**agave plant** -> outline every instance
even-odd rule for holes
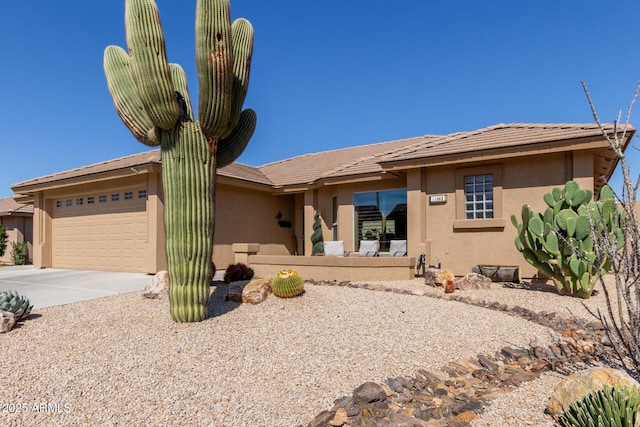
[[[586,427],[590,426],[609,427],[634,427],[638,425],[638,410],[640,403],[640,392],[635,385],[631,388],[619,386],[611,387],[606,385],[604,388],[595,392],[588,394],[581,400],[570,406],[561,416],[557,423],[562,427]]]
[[[15,291],[4,291],[0,293],[0,310],[6,311],[14,313],[16,317],[16,321],[26,319],[29,315],[33,306],[30,303],[28,299],[21,296]]]

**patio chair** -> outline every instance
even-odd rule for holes
[[[389,256],[394,257],[402,257],[407,256],[407,240],[390,240]]]
[[[344,245],[344,241],[324,241],[324,252],[325,256],[345,257]]]
[[[362,257],[375,257],[379,255],[380,244],[379,240],[361,240],[360,243],[358,255]]]

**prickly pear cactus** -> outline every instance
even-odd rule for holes
[[[283,298],[291,298],[299,295],[303,292],[304,286],[304,280],[300,274],[293,270],[289,269],[280,271],[272,280],[271,285],[273,293],[277,296]]]
[[[631,388],[618,386],[614,387],[606,386],[604,388],[588,394],[584,398],[570,406],[558,419],[558,425],[562,427],[586,427],[590,426],[613,427],[635,427],[639,424],[638,411],[640,404],[640,392],[635,385]]]
[[[543,214],[532,211],[528,205],[523,206],[521,215],[522,223],[513,214],[511,219],[518,232],[515,242],[516,247],[523,255],[526,261],[551,278],[560,294],[589,298],[596,283],[598,272],[606,273],[612,265],[608,259],[598,259],[594,247],[594,241],[591,234],[594,226],[597,232],[618,233],[615,237],[622,246],[622,236],[620,227],[614,224],[622,218],[616,213],[615,198],[612,190],[607,186],[603,187],[599,201],[592,201],[592,191],[581,189],[575,181],[568,181],[562,189],[556,187],[551,192],[544,195],[544,199],[548,206]]]
[[[28,299],[21,296],[15,291],[4,291],[0,293],[0,310],[6,311],[14,313],[16,317],[16,322],[27,318],[30,314],[33,305],[31,305]]]
[[[320,211],[316,211],[314,215],[314,222],[312,226],[313,230],[311,237],[312,249],[312,255],[320,254],[324,254],[324,244],[323,239],[321,222],[320,215]]]
[[[230,20],[229,0],[198,0],[196,11],[196,62],[199,80],[199,99],[197,120],[194,113],[184,71],[179,65],[168,63],[158,9],[154,0],[125,0],[125,22],[128,53],[118,46],[108,46],[104,53],[104,69],[108,85],[117,113],[136,139],[147,145],[161,147],[167,260],[171,283],[170,291],[171,313],[174,320],[181,322],[201,321],[206,317],[210,285],[213,274],[212,263],[214,230],[216,169],[230,164],[241,154],[255,130],[257,116],[251,109],[241,110],[248,86],[250,64],[253,48],[253,28],[246,19]]]

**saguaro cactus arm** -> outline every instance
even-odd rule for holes
[[[125,4],[125,16],[126,38],[131,60],[131,72],[138,91],[138,95],[151,119],[156,126],[166,130],[172,129],[177,123],[180,113],[179,106],[175,98],[175,92],[171,77],[170,67],[167,61],[164,35],[161,27],[159,13],[154,0],[127,0]]]
[[[104,56],[104,69],[107,81],[108,88],[114,102],[115,108],[118,115],[137,140],[147,145],[156,146],[160,144],[160,136],[156,127],[146,111],[140,99],[137,95],[137,89],[131,73],[130,64],[130,58],[123,49],[117,46],[109,46],[105,49]]]
[[[241,113],[239,122],[229,136],[219,141],[217,151],[217,156],[216,160],[218,169],[234,162],[242,153],[246,147],[255,130],[257,122],[257,115],[252,109],[246,109]]]
[[[232,38],[230,18],[230,6],[228,0],[198,0],[196,10],[196,62],[199,79],[200,90],[199,101],[199,121],[207,137],[220,137],[227,131],[231,114],[233,82],[233,66],[234,62],[232,44]]]

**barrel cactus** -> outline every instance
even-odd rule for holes
[[[312,255],[320,254],[324,254],[324,246],[322,230],[320,214],[320,211],[316,211],[314,215],[314,222],[312,226],[313,232],[311,236],[312,250]]]
[[[0,293],[0,310],[6,311],[14,313],[17,321],[26,319],[30,314],[33,305],[31,305],[28,299],[21,296],[15,291],[5,291]]]
[[[604,274],[612,267],[608,258],[598,258],[594,246],[592,231],[599,233],[613,233],[613,237],[622,246],[622,237],[619,225],[621,218],[616,208],[614,192],[607,185],[602,188],[599,201],[592,201],[592,191],[581,189],[575,181],[568,181],[562,189],[557,187],[543,197],[548,206],[543,214],[532,211],[529,205],[524,205],[521,212],[522,224],[513,214],[511,219],[518,232],[515,242],[516,247],[523,255],[525,260],[547,276],[552,279],[559,293],[588,299],[592,292],[599,273]]]
[[[581,400],[573,404],[562,414],[558,420],[558,425],[562,427],[586,427],[590,426],[613,427],[634,427],[640,422],[638,416],[638,409],[640,405],[640,391],[634,386],[630,389],[627,387],[615,386],[617,387],[605,386],[604,388],[588,394]]]
[[[292,269],[280,271],[272,280],[271,285],[273,293],[278,297],[287,298],[298,296],[303,292],[304,286],[304,280],[300,274]]]
[[[253,29],[249,21],[241,18],[231,23],[229,0],[198,0],[196,10],[196,62],[199,80],[198,117],[195,117],[185,74],[180,65],[167,62],[164,36],[156,3],[152,0],[125,0],[125,23],[128,52],[117,46],[108,46],[104,53],[104,69],[108,86],[117,113],[136,139],[146,145],[161,147],[167,263],[171,281],[170,294],[171,315],[175,321],[184,322],[200,321],[206,318],[210,284],[213,274],[212,263],[214,231],[216,170],[233,162],[244,150],[255,129],[257,116],[251,109],[241,110],[248,87],[250,63],[253,49]]]

